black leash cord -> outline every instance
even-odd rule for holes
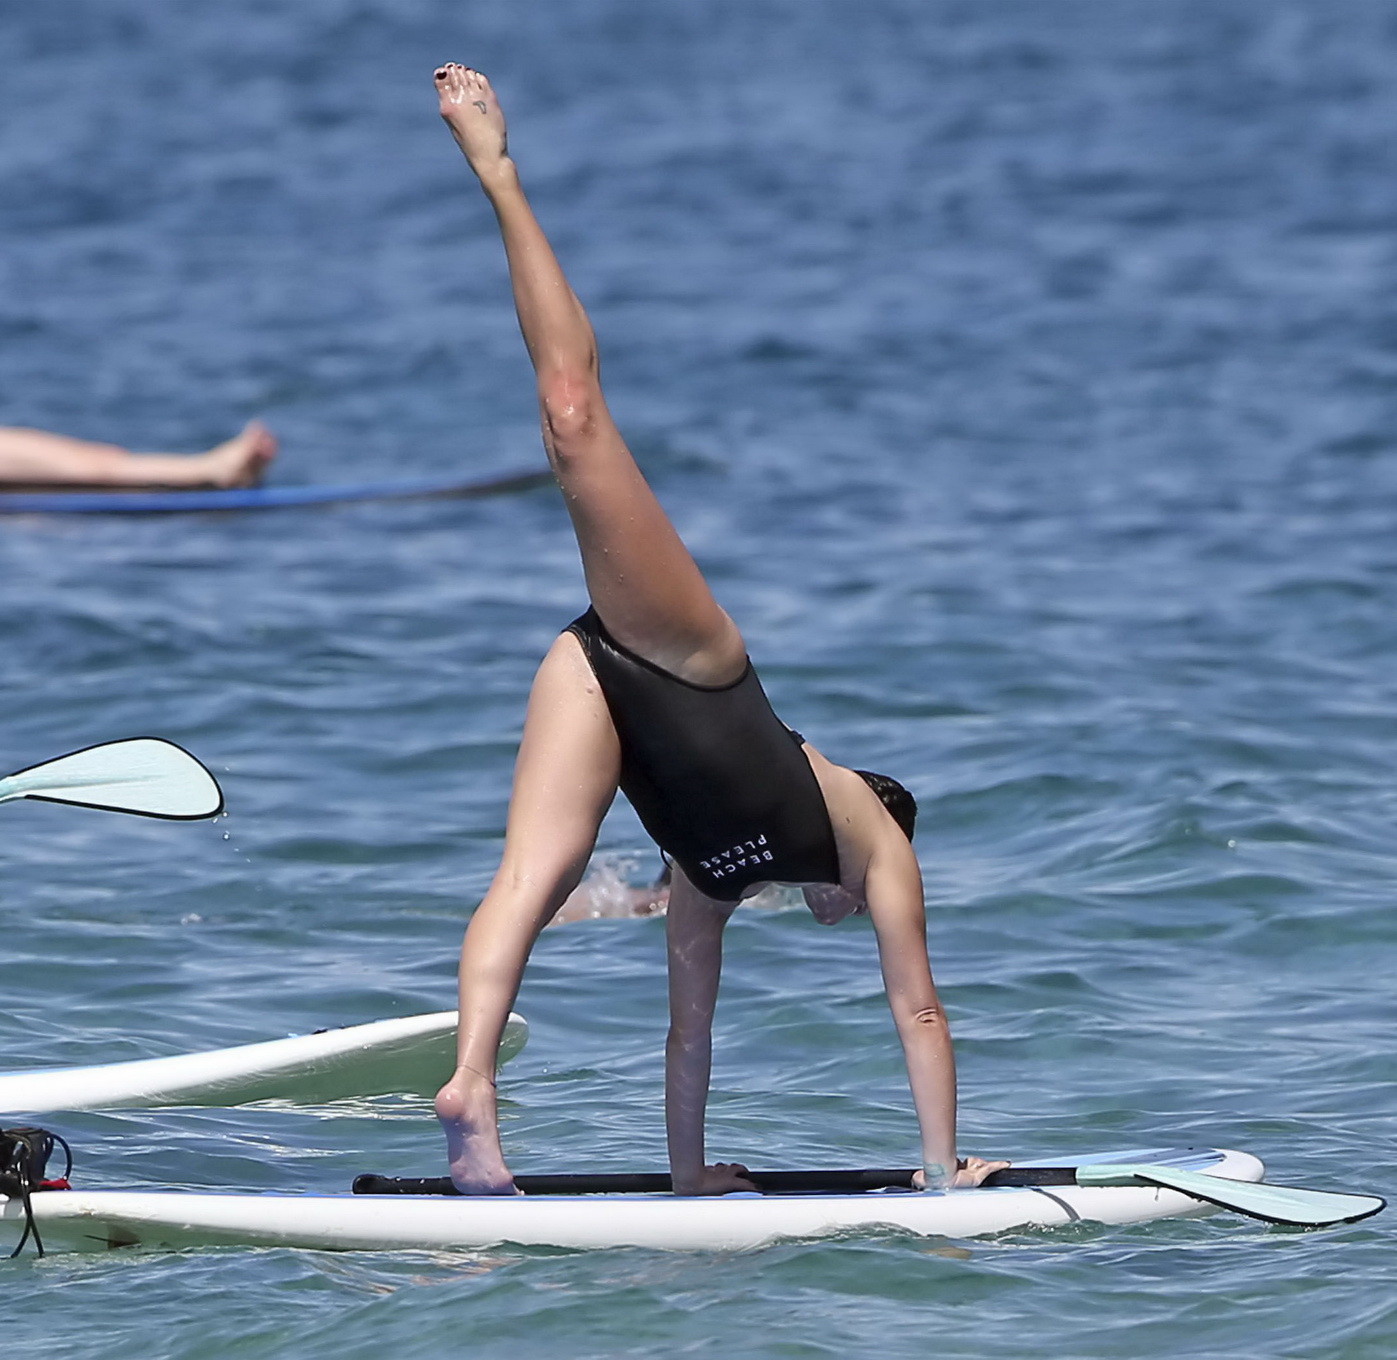
[[[45,1256],[45,1250],[33,1211],[32,1192],[44,1188],[47,1164],[56,1145],[63,1148],[65,1156],[65,1170],[62,1179],[66,1185],[73,1163],[71,1147],[63,1137],[45,1129],[25,1127],[0,1131],[0,1151],[6,1163],[0,1166],[0,1188],[7,1194],[18,1196],[24,1214],[24,1230],[16,1247],[9,1255],[9,1259],[17,1258],[32,1237],[37,1256]]]

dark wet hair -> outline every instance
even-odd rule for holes
[[[875,794],[909,840],[912,840],[918,808],[915,798],[903,785],[891,777],[866,770],[855,770]]]

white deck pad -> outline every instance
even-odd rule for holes
[[[345,1250],[472,1249],[506,1243],[567,1248],[633,1247],[686,1250],[750,1249],[779,1238],[811,1238],[851,1232],[965,1238],[1028,1228],[1052,1228],[1084,1220],[1116,1226],[1216,1212],[1216,1208],[1178,1191],[1152,1186],[964,1189],[943,1194],[896,1192],[831,1195],[737,1195],[718,1198],[678,1198],[668,1195],[545,1195],[501,1198],[86,1191],[48,1191],[33,1196],[34,1212],[47,1250],[96,1250],[133,1246],[160,1249],[223,1245]],[[1172,1166],[1241,1181],[1260,1181],[1264,1166],[1250,1153],[1208,1149],[1136,1150],[1019,1163],[1026,1167],[1128,1162]],[[18,1202],[0,1207],[0,1250],[17,1242],[23,1216]]]
[[[36,1114],[55,1111],[183,1105],[230,1106],[263,1099],[284,1098],[310,1103],[344,1097],[397,1093],[431,1094],[451,1071],[456,1011],[445,1011],[390,1019],[224,1049],[92,1066],[0,1073],[0,1114]],[[520,1052],[527,1039],[527,1024],[521,1016],[510,1015],[498,1058],[502,1064]]]

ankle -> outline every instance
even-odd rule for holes
[[[494,1090],[497,1084],[494,1074],[465,1063],[459,1063],[453,1073],[451,1084],[464,1088],[475,1088],[484,1086]]]
[[[487,196],[493,201],[496,197],[518,189],[519,181],[516,165],[508,154],[502,154],[499,158],[486,164],[476,164],[472,161],[472,168],[476,174]]]

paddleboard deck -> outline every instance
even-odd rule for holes
[[[217,1050],[91,1066],[0,1073],[0,1113],[35,1114],[53,1111],[186,1105],[225,1106],[281,1097],[309,1103],[346,1097],[393,1093],[432,1094],[451,1068],[457,1014],[454,1010],[396,1018]],[[509,1016],[498,1060],[505,1063],[525,1047],[528,1026],[521,1016]]]
[[[1115,1226],[1214,1213],[1216,1207],[1177,1191],[1156,1187],[1051,1186],[965,1189],[936,1195],[901,1192],[677,1198],[670,1195],[529,1195],[504,1198],[89,1191],[39,1192],[31,1201],[44,1244],[48,1250],[179,1249],[194,1246],[270,1246],[332,1250],[478,1249],[503,1244],[577,1249],[631,1247],[674,1250],[736,1250],[756,1248],[774,1240],[860,1233],[964,1238],[1089,1221]],[[1070,1164],[1137,1163],[1172,1166],[1241,1181],[1260,1181],[1263,1163],[1246,1152],[1208,1149],[1110,1151],[1078,1158]],[[0,1249],[17,1241],[24,1215],[17,1201],[0,1206]],[[1059,1157],[1017,1166],[1063,1166]]]
[[[313,486],[268,486],[236,489],[119,491],[95,490],[0,492],[0,513],[142,514],[250,510],[320,506],[367,501],[443,498],[476,498],[530,489],[550,481],[550,472],[529,469],[482,479],[424,479]]]

